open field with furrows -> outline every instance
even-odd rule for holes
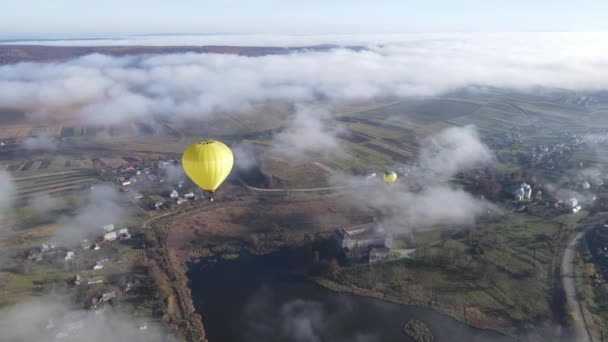
[[[29,197],[39,193],[50,193],[74,189],[76,189],[86,184],[97,182],[97,176],[92,169],[76,169],[55,173],[51,173],[37,176],[17,178],[16,180],[17,194],[20,197]]]
[[[295,188],[311,188],[328,186],[326,180],[333,169],[319,162],[307,162],[295,163],[291,161],[276,157],[266,157],[261,160],[260,170],[268,179],[269,187],[274,188],[280,188],[284,187]]]
[[[357,116],[382,120],[393,119],[421,124],[427,124],[447,120],[474,112],[484,103],[481,103],[469,100],[442,98],[436,98],[425,100],[407,100],[399,102],[396,104],[369,111],[357,113]]]
[[[79,169],[92,168],[92,161],[88,158],[73,156],[56,156],[49,154],[39,154],[30,156],[24,155],[25,158],[20,158],[16,160],[11,159],[4,162],[6,169],[12,173],[16,177],[25,177],[69,170]]]

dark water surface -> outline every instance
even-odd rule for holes
[[[262,256],[243,255],[237,260],[209,263],[204,261],[191,265],[188,274],[191,284],[193,298],[197,311],[202,315],[209,342],[274,341],[338,342],[413,341],[400,330],[406,321],[412,319],[422,320],[431,330],[435,341],[494,341],[499,342],[516,340],[497,333],[473,328],[429,309],[395,304],[369,298],[333,292],[290,274],[286,251]]]

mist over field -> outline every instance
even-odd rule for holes
[[[89,123],[106,124],[156,117],[172,119],[219,117],[225,112],[248,112],[253,104],[276,100],[307,103],[323,99],[341,101],[379,99],[389,97],[432,96],[460,89],[483,92],[483,87],[501,87],[511,89],[528,90],[556,88],[577,91],[594,91],[608,88],[607,47],[598,43],[606,37],[602,34],[544,33],[519,34],[421,35],[363,37],[364,49],[335,48],[324,51],[303,51],[286,54],[255,57],[220,54],[197,54],[193,53],[113,57],[96,54],[56,63],[19,63],[0,67],[0,104],[34,113],[57,113],[69,108]]]

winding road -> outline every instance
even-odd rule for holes
[[[582,312],[581,305],[577,295],[575,284],[574,260],[579,242],[584,235],[584,232],[579,232],[569,243],[564,253],[561,267],[562,281],[567,300],[567,302],[570,312],[573,313],[573,319],[575,327],[576,341],[581,342],[592,342],[585,318]]]

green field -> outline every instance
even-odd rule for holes
[[[471,230],[452,233],[452,238],[447,238],[439,231],[426,231],[414,233],[414,240],[419,247],[412,258],[387,262],[370,267],[366,265],[355,265],[342,268],[337,274],[320,279],[321,284],[335,290],[360,293],[384,298],[403,303],[428,306],[448,315],[475,325],[498,330],[516,335],[527,322],[548,321],[560,318],[552,306],[554,292],[552,278],[561,261],[561,250],[578,222],[586,218],[586,212],[579,215],[570,215],[553,220],[531,214],[509,215],[496,222],[483,223]],[[468,247],[476,239],[484,254],[473,255]],[[470,311],[476,312],[477,322],[463,313]]]

